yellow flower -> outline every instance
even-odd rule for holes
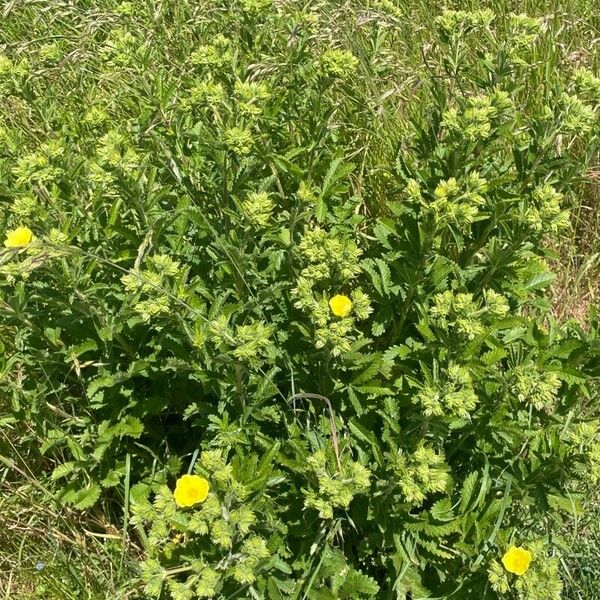
[[[517,547],[511,546],[502,558],[502,562],[506,570],[519,576],[523,575],[528,569],[533,557],[529,551],[521,547]]]
[[[339,317],[345,317],[349,315],[352,309],[352,302],[347,296],[338,294],[329,300],[329,305],[333,314]]]
[[[209,482],[205,479],[196,475],[185,474],[177,480],[175,490],[173,494],[176,504],[180,507],[190,507],[198,503],[205,501],[208,495],[209,489]]]
[[[4,244],[6,248],[14,248],[23,247],[29,244],[33,239],[33,234],[31,230],[27,227],[23,227],[21,226],[7,232],[6,237]]]

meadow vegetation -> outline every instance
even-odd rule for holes
[[[598,213],[600,126],[600,12],[593,1],[447,2],[292,0],[6,0],[0,8],[0,538],[0,596],[21,599],[360,599],[597,600],[600,569],[600,335],[597,311],[600,219]]]

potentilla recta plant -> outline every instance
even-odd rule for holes
[[[12,436],[47,470],[52,500],[82,511],[104,509],[125,496],[127,534],[141,547],[140,597],[251,599],[453,598],[559,600],[561,527],[584,509],[586,493],[600,481],[597,329],[593,314],[587,327],[553,320],[547,290],[553,279],[547,241],[569,230],[572,196],[599,146],[600,79],[588,69],[566,62],[549,74],[538,59],[559,34],[554,20],[486,11],[441,11],[426,34],[409,102],[388,91],[398,84],[398,10],[392,2],[361,3],[344,13],[316,3],[257,0],[163,3],[166,15],[139,0],[120,3],[74,62],[70,38],[0,47],[0,92],[9,99],[0,108],[0,219],[4,247],[0,253],[0,406]],[[339,27],[352,25],[352,39],[336,34]],[[53,84],[72,91],[58,99]]]

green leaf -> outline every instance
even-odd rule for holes
[[[478,478],[478,472],[473,470],[464,480],[463,485],[461,493],[460,508],[460,512],[464,513],[470,504],[473,498],[475,491],[476,485]]]
[[[74,507],[79,510],[85,510],[89,508],[95,504],[98,500],[101,494],[101,487],[97,484],[94,483],[89,487],[85,489],[78,492],[73,502]]]
[[[327,206],[325,201],[323,197],[318,198],[315,204],[315,217],[319,223],[323,223],[325,221],[327,214]]]
[[[356,570],[351,568],[348,572],[338,592],[339,598],[356,599],[364,597],[362,596],[373,597],[379,592],[379,586],[374,579]]]
[[[533,275],[523,286],[524,291],[531,291],[548,287],[556,278],[556,275],[550,272],[544,272]]]
[[[332,162],[325,176],[322,187],[321,197],[328,197],[332,191],[331,189],[336,182],[350,174],[355,169],[355,165],[352,163],[343,163],[343,158],[335,158]]]
[[[453,510],[452,504],[449,498],[444,498],[435,502],[430,510],[431,517],[437,521],[452,521],[455,517]]]
[[[375,459],[380,466],[384,466],[385,463],[383,454],[379,447],[379,441],[375,435],[364,427],[355,419],[350,419],[348,426],[350,430],[356,438],[370,445]]]
[[[54,481],[67,476],[72,473],[76,470],[76,462],[72,461],[67,461],[57,466],[53,471],[50,477],[51,480]]]

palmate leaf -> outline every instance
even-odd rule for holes
[[[285,586],[285,582],[275,577],[268,577],[266,586],[267,592],[267,597],[271,600],[283,600],[287,595],[293,591],[293,584],[290,589],[286,590]],[[281,590],[282,586],[285,591],[286,596],[283,595]]]
[[[375,263],[373,259],[366,259],[362,261],[362,266],[365,271],[369,274],[372,283],[374,287],[381,296],[385,295],[384,294],[384,289],[380,274],[375,268]]]
[[[389,220],[385,220],[381,219],[375,225],[373,229],[373,233],[381,245],[388,250],[394,249],[389,239],[389,238],[398,235],[393,225]]]
[[[353,435],[358,439],[370,445],[374,457],[378,464],[381,466],[385,465],[383,453],[380,447],[380,442],[374,434],[363,426],[355,419],[351,419],[348,426]]]
[[[427,520],[423,520],[416,522],[408,522],[404,525],[407,530],[423,534],[431,538],[439,538],[447,536],[460,530],[461,526],[461,522],[458,518],[443,524],[435,524]]]
[[[325,578],[336,576],[347,568],[346,558],[340,550],[328,546],[323,550],[322,563],[319,572],[319,576]]]
[[[50,449],[62,443],[67,439],[67,435],[62,431],[58,429],[50,429],[47,433],[45,438],[40,448],[40,452],[44,454]]]
[[[372,353],[370,364],[352,380],[352,385],[357,386],[373,381],[373,383],[377,383],[379,381],[375,377],[380,371],[383,365],[383,356],[379,353]]]
[[[374,259],[366,259],[361,263],[364,270],[368,273],[375,288],[382,297],[396,296],[399,292],[402,286],[393,283],[392,276],[388,263],[378,257]]]
[[[139,438],[142,434],[144,430],[144,425],[138,417],[129,416],[115,424],[110,424],[109,420],[101,423],[98,429],[99,435],[99,439],[103,442],[107,442],[115,438],[131,437],[135,438]]]
[[[104,488],[114,487],[119,485],[120,481],[124,474],[121,470],[112,470],[100,481],[100,485]]]

